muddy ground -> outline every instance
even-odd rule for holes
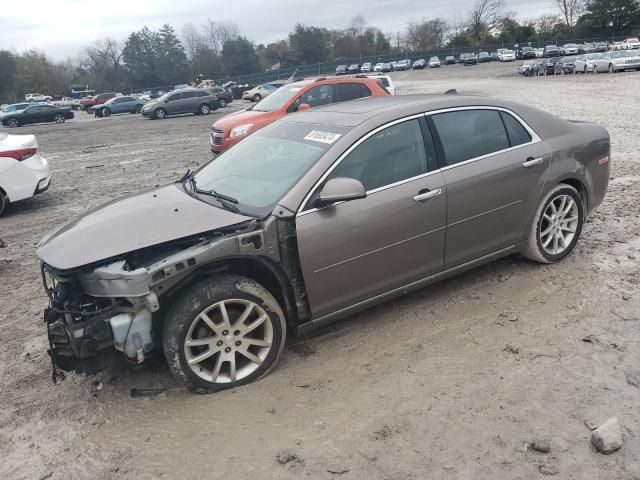
[[[640,479],[640,220],[640,135],[640,73],[525,79],[514,74],[515,65],[496,64],[394,74],[399,92],[442,92],[453,87],[464,93],[489,94],[527,102],[567,118],[601,122],[610,132],[612,144],[612,177],[605,202],[587,224],[575,252],[559,265],[541,266],[515,256],[491,264],[371,310],[290,343],[274,373],[255,384],[213,395],[198,396],[181,389],[162,363],[147,368],[108,371],[93,377],[70,375],[60,385],[52,386],[41,312],[45,304],[34,248],[45,232],[69,218],[120,195],[172,180],[208,159],[208,128],[215,116],[148,121],[132,114],[96,120],[82,113],[64,125],[26,126],[12,133],[35,133],[54,173],[50,191],[12,207],[0,220],[0,236],[9,244],[0,253],[0,479],[101,479],[300,478],[407,479],[412,478],[495,479],[499,478]],[[608,457],[594,451],[586,423],[597,423],[616,415],[623,426],[624,446]],[[132,387],[163,387],[167,392],[150,398],[131,398]],[[551,438],[551,452],[544,454],[526,448],[532,439]]]

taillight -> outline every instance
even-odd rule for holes
[[[37,153],[37,148],[29,147],[31,148],[26,148],[14,150],[6,151],[4,152],[0,151],[0,156],[13,158],[19,161],[25,160],[29,158]]]

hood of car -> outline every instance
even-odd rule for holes
[[[268,112],[263,112],[252,110],[246,110],[227,115],[214,123],[213,127],[224,130],[225,132],[237,126],[248,124],[252,124],[256,127],[262,126],[282,116],[279,110]]]
[[[37,256],[47,264],[57,269],[64,270],[76,268],[137,250],[209,231],[213,231],[245,222],[252,218],[215,207],[186,193],[176,184],[170,184],[112,201],[62,225],[45,236],[37,246]]]

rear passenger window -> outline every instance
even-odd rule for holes
[[[336,85],[339,99],[339,101],[347,101],[369,96],[371,96],[371,91],[364,85],[360,83],[340,83]]]
[[[521,145],[527,143],[531,141],[531,136],[519,121],[517,120],[511,115],[505,112],[500,112],[503,121],[506,128],[511,147]]]
[[[433,122],[440,138],[445,157],[445,166],[449,166],[478,157],[509,148],[509,140],[498,110],[461,110],[432,115]]]
[[[368,138],[345,157],[327,178],[346,177],[360,180],[367,191],[420,175],[428,171],[427,157],[421,129],[417,118],[388,127]]]

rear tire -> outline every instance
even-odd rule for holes
[[[207,104],[201,104],[198,109],[198,113],[204,115],[205,115],[209,114],[211,110],[210,106]]]
[[[569,255],[575,246],[581,234],[585,219],[585,210],[584,201],[578,191],[568,184],[560,183],[550,190],[542,200],[539,205],[531,225],[527,244],[522,253],[525,258],[541,263],[556,263]]]
[[[609,64],[608,71],[610,73],[614,73],[614,70],[612,64]]]
[[[284,313],[275,298],[263,287],[252,279],[235,275],[223,274],[211,277],[192,285],[172,304],[165,318],[163,337],[163,347],[170,370],[190,388],[211,392],[235,387],[255,381],[268,373],[275,365],[284,347],[286,335],[286,325]]]
[[[10,118],[6,123],[6,125],[10,128],[16,128],[20,126],[20,122],[19,120],[15,118]]]

